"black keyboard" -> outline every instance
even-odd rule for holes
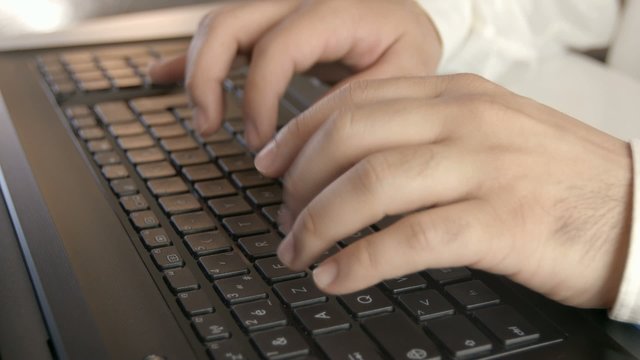
[[[244,146],[241,102],[245,70],[239,61],[226,82],[226,111],[224,126],[206,139],[194,133],[188,99],[180,87],[158,88],[147,83],[144,72],[149,61],[184,52],[188,43],[184,40],[122,46],[110,46],[41,54],[37,61],[45,80],[58,101],[83,152],[87,155],[120,216],[129,222],[132,241],[198,354],[216,359],[246,359],[325,358],[346,360],[472,358],[499,357],[562,341],[563,335],[547,320],[510,290],[504,279],[465,268],[431,269],[390,280],[356,293],[334,297],[317,290],[308,271],[291,271],[276,258],[276,249],[283,236],[276,223],[283,190],[278,179],[265,178],[253,167],[253,154]],[[280,105],[279,128],[320,96],[312,79],[297,78]],[[389,223],[388,218],[343,240],[329,250],[312,266]]]

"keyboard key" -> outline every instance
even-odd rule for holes
[[[270,205],[278,204],[282,203],[282,188],[279,186],[270,186],[266,187],[261,187],[249,189],[247,192],[247,195],[253,204],[260,207]]]
[[[191,194],[182,194],[180,195],[176,195],[163,197],[159,198],[158,202],[164,211],[170,215],[182,213],[189,212],[202,209],[198,200]]]
[[[113,77],[112,80],[116,88],[121,89],[128,88],[132,88],[144,86],[144,81],[141,77],[137,76],[131,76],[129,77]]]
[[[243,133],[245,129],[245,125],[244,121],[240,118],[231,118],[226,120],[224,124],[224,128],[228,131],[234,133]]]
[[[248,237],[246,237],[239,239],[238,244],[246,255],[251,258],[260,258],[275,255],[278,247],[282,239],[278,235],[270,233],[271,234],[265,234]]]
[[[467,279],[471,277],[471,272],[467,268],[461,267],[455,268],[449,268],[431,269],[426,271],[429,276],[434,280],[439,283],[443,284],[453,282],[458,280],[462,280]]]
[[[97,122],[93,116],[87,116],[83,117],[73,118],[71,121],[72,126],[76,129],[86,128],[90,127],[94,127],[97,126]]]
[[[144,210],[148,208],[148,204],[145,198],[141,195],[131,195],[125,196],[120,198],[120,202],[124,209],[128,212],[132,212],[137,211]]]
[[[70,118],[76,118],[89,116],[93,115],[90,109],[87,105],[74,105],[65,108],[65,114]]]
[[[283,326],[287,324],[287,320],[286,316],[282,310],[280,304],[269,299],[265,300],[261,300],[233,306],[232,309],[234,315],[246,330],[250,331],[261,330],[273,327]]]
[[[232,360],[244,360],[257,359],[258,355],[253,351],[250,345],[241,343],[238,338],[231,338],[233,339],[215,341],[207,344],[209,354],[213,359]]]
[[[214,143],[228,141],[232,139],[232,135],[223,128],[221,128],[214,133],[208,136],[204,137],[204,138],[199,135],[195,135],[198,142],[203,143]],[[187,118],[191,118],[190,116]]]
[[[159,222],[156,216],[152,211],[147,210],[145,211],[134,212],[130,214],[130,218],[135,226],[139,229],[151,228],[159,226]]]
[[[162,196],[176,194],[186,192],[189,190],[183,180],[179,177],[172,177],[170,178],[156,179],[148,182],[148,186],[152,193],[156,196]]]
[[[200,338],[204,341],[209,341],[228,338],[232,335],[227,325],[222,319],[219,314],[206,314],[193,317],[192,320],[192,325]]]
[[[393,311],[393,306],[389,299],[379,290],[373,287],[371,287],[360,291],[338,297],[338,298],[347,308],[350,312],[357,317],[363,317],[385,312],[389,312]]]
[[[117,164],[113,164],[115,165],[107,165],[103,167],[102,168],[102,172],[104,177],[109,180],[124,178],[128,177],[129,175],[128,171],[123,165]]]
[[[292,308],[304,305],[308,305],[320,302],[325,302],[327,299],[326,295],[320,291],[310,277],[292,280],[279,283],[273,286],[273,290],[280,298],[285,303]]]
[[[229,304],[236,304],[263,298],[267,298],[266,287],[261,278],[246,274],[248,275],[237,276],[215,281],[214,286],[222,298]]]
[[[171,154],[171,159],[176,166],[180,167],[192,165],[205,163],[209,161],[209,158],[205,152],[201,149],[196,149],[194,150],[190,150],[175,152]]]
[[[264,358],[271,359],[283,359],[293,357],[299,357],[309,353],[309,346],[295,328],[291,327],[285,327],[257,333],[252,335],[252,340]]]
[[[306,273],[303,271],[295,271],[291,270],[281,263],[277,257],[270,257],[268,258],[260,259],[255,262],[255,266],[262,276],[272,283],[288,280],[296,278],[304,277]]]
[[[125,123],[120,123],[114,124],[109,126],[109,131],[114,137],[127,136],[138,135],[144,133],[145,131],[144,127],[140,123],[136,121]]]
[[[451,315],[455,312],[453,306],[439,293],[434,290],[426,290],[399,296],[399,301],[413,316],[418,321],[428,320],[446,315]]]
[[[425,288],[427,285],[426,279],[425,281],[420,275],[415,273],[404,276],[383,281],[383,285],[390,291],[395,294],[401,293],[418,289]]]
[[[200,165],[190,166],[182,168],[182,172],[189,181],[193,182],[212,179],[223,177],[220,171],[215,165],[211,164],[204,164]]]
[[[221,142],[209,144],[206,148],[208,153],[214,158],[236,155],[241,155],[246,153],[246,149],[237,142],[235,141],[229,141],[225,142]]]
[[[502,345],[508,347],[525,343],[538,339],[540,335],[538,331],[524,319],[512,308],[508,306],[496,306],[476,311],[472,314],[501,341]]]
[[[167,111],[161,111],[163,112],[147,113],[141,115],[141,120],[143,124],[149,127],[173,124],[177,122],[177,120],[173,114]]]
[[[137,166],[137,170],[139,174],[144,180],[148,180],[160,178],[165,177],[175,176],[176,172],[174,168],[166,161],[161,161],[163,162],[158,162],[139,165]]]
[[[139,98],[130,101],[130,105],[139,113],[143,113],[160,111],[176,107],[183,107],[188,106],[189,102],[186,93],[180,93],[174,94],[156,96]]]
[[[190,107],[178,107],[173,109],[174,114],[179,118],[184,120],[185,119],[191,119],[193,116],[193,109]]]
[[[167,284],[175,294],[181,292],[195,290],[199,288],[199,285],[193,274],[189,268],[176,268],[178,269],[164,270],[164,278]]]
[[[252,211],[252,209],[248,203],[240,196],[232,196],[228,197],[225,197],[209,200],[208,205],[217,216],[222,217],[237,215],[248,213]]]
[[[106,139],[101,139],[103,140],[92,140],[87,142],[87,146],[90,152],[95,153],[101,152],[108,151],[112,150],[113,148],[110,142]]]
[[[262,208],[262,212],[273,225],[278,225],[278,220],[280,213],[280,209],[281,205],[272,205],[274,206],[270,206]]]
[[[262,233],[269,231],[269,227],[267,223],[255,214],[251,214],[249,215],[244,215],[232,217],[228,217],[223,220],[223,223],[232,235],[242,237]]]
[[[196,234],[186,236],[184,239],[192,254],[197,256],[201,256],[215,253],[224,252],[231,250],[230,241],[225,233],[219,230],[212,231]]]
[[[127,152],[127,157],[131,163],[136,164],[140,164],[160,161],[165,160],[165,156],[163,152],[159,148],[154,146],[154,147],[136,150],[131,150]]]
[[[243,188],[247,188],[265,185],[269,185],[274,184],[275,180],[264,176],[256,170],[252,170],[246,171],[237,172],[232,175],[232,179],[237,186]]]
[[[125,101],[115,101],[113,102],[106,102],[97,104],[94,108],[98,116],[102,123],[106,125],[129,122],[137,119],[128,106]]]
[[[176,137],[186,135],[185,129],[178,123],[173,123],[168,125],[160,125],[151,127],[151,134],[156,138],[160,138],[162,139]]]
[[[104,152],[98,153],[94,155],[94,159],[98,165],[102,166],[107,165],[120,163],[120,158],[117,154],[117,153],[110,151],[106,152]]]
[[[105,135],[104,130],[98,127],[86,127],[88,128],[83,128],[78,131],[79,137],[86,141],[89,140],[94,140],[104,138]]]
[[[134,181],[130,177],[125,179],[121,179],[113,180],[110,184],[113,190],[118,196],[131,195],[137,193],[138,188]]]
[[[391,358],[400,360],[401,359],[413,360],[418,359],[440,359],[440,355],[435,345],[421,329],[400,313],[396,312],[388,315],[370,318],[363,321],[363,327],[382,347]]]
[[[248,268],[242,259],[234,252],[225,253],[205,256],[199,259],[199,264],[210,279],[219,279],[221,278],[244,274],[248,272]]]
[[[80,71],[78,72],[74,71],[73,75],[76,80],[80,82],[89,82],[103,80],[107,80],[103,72],[101,71],[93,65],[86,71]]]
[[[194,187],[201,197],[206,198],[219,197],[223,196],[232,195],[236,193],[236,189],[225,179],[219,179],[217,180],[212,180],[200,182],[196,183]]]
[[[180,267],[184,265],[182,258],[176,248],[171,246],[153,249],[151,252],[152,257],[157,266],[162,270]]]
[[[333,302],[328,302],[300,308],[294,310],[295,315],[307,330],[314,335],[337,331],[338,330],[348,329],[350,326],[349,316],[345,313],[343,309]]]
[[[188,234],[211,230],[215,229],[216,225],[208,214],[204,212],[200,211],[200,212],[191,213],[179,215],[175,215],[171,217],[171,221],[182,234]]]
[[[171,241],[163,228],[156,228],[154,229],[149,229],[141,231],[140,234],[142,237],[144,245],[149,249],[151,249],[171,245]]]
[[[178,301],[181,307],[185,314],[189,316],[200,315],[210,313],[214,311],[214,308],[212,303],[207,296],[204,290],[193,290],[195,291],[183,292],[178,294]]]
[[[224,172],[228,173],[233,172],[247,170],[254,170],[254,161],[252,157],[248,155],[242,155],[240,156],[234,156],[222,158],[218,159],[218,162]]]
[[[140,134],[142,135],[127,136],[119,137],[117,140],[118,146],[125,150],[129,150],[145,148],[153,146],[155,144],[152,138],[147,134]]]
[[[327,357],[331,359],[339,359],[354,360],[358,359],[365,360],[381,360],[383,359],[376,347],[367,336],[357,329],[353,329],[346,332],[342,332],[320,336],[316,338],[316,342]],[[414,359],[422,359],[420,356]]]
[[[188,136],[182,136],[184,137],[169,138],[160,140],[160,143],[164,150],[170,152],[188,150],[194,149],[198,148],[198,146],[194,139]]]
[[[467,282],[446,286],[445,291],[451,295],[458,303],[465,307],[465,309],[469,310],[488,305],[499,303],[499,299],[498,296],[479,280],[474,280]]]
[[[454,315],[447,317],[431,321],[427,324],[427,328],[444,344],[451,354],[457,357],[464,357],[477,356],[492,350],[492,345],[489,339],[485,336],[467,319],[461,315]]]

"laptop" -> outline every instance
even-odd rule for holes
[[[555,303],[502,277],[466,268],[426,269],[344,296],[329,296],[316,289],[308,271],[294,272],[283,266],[274,254],[282,237],[276,221],[282,194],[280,180],[262,177],[253,166],[253,156],[244,144],[241,102],[246,63],[239,59],[226,80],[226,113],[223,128],[203,139],[192,130],[190,106],[182,86],[160,87],[147,83],[144,72],[149,61],[185,52],[189,38],[163,38],[141,41],[132,39],[5,52],[0,55],[0,360],[27,359],[354,359],[634,359],[638,354],[639,333],[633,326],[609,322],[604,311],[579,310]],[[280,103],[278,126],[282,126],[321,97],[329,88],[313,77],[296,76]],[[382,220],[345,239],[323,254],[323,259],[388,224]]]

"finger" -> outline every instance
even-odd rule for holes
[[[435,143],[454,136],[456,131],[464,128],[466,119],[459,116],[460,109],[438,99],[427,101],[420,99],[403,99],[379,102],[369,105],[357,107],[350,111],[333,116],[320,127],[300,151],[284,176],[285,201],[293,217],[324,188],[348,169],[368,155],[399,147]]]
[[[473,154],[451,145],[442,144],[411,146],[380,152],[365,158],[325,188],[301,211],[289,233],[285,238],[278,253],[283,263],[294,269],[304,269],[318,256],[336,242],[379,220],[388,215],[398,215],[421,209],[460,201],[473,195],[480,181],[481,167],[482,161]]]
[[[284,174],[302,148],[323,123],[335,113],[341,111],[347,112],[355,106],[392,99],[405,98],[431,98],[439,96],[445,91],[450,81],[448,77],[441,77],[417,78],[394,78],[371,81],[356,81],[348,83],[338,90],[321,100],[309,109],[290,121],[262,151],[257,156],[255,165],[264,175],[277,178]]]
[[[219,11],[212,13],[203,19],[193,39],[189,50],[186,71],[186,86],[192,102],[197,109],[196,121],[203,133],[210,133],[219,127],[223,114],[223,104],[222,83],[234,60],[238,51],[244,51],[251,48],[260,36],[298,5],[299,0],[272,0],[246,3],[239,5],[226,7]]]
[[[495,219],[491,219],[489,206],[481,200],[470,200],[442,207],[438,207],[407,216],[385,230],[373,234],[354,243],[322,263],[313,273],[314,280],[320,289],[328,293],[340,294],[356,291],[373,285],[383,280],[398,277],[428,268],[467,266],[473,266],[488,257],[502,257],[508,246],[502,246],[499,251],[490,252],[495,247],[491,244],[501,242],[496,235]]]
[[[157,62],[152,64],[147,72],[152,83],[157,84],[173,84],[183,80],[185,75],[186,55],[182,55]]]
[[[256,45],[253,54],[253,59],[245,86],[245,101],[246,119],[248,124],[245,136],[252,148],[257,149],[266,143],[274,133],[277,115],[278,100],[283,95],[288,84],[294,73],[307,71],[315,64],[340,60],[355,71],[361,71],[375,64],[396,41],[402,35],[398,29],[388,29],[384,31],[375,28],[378,37],[356,36],[360,32],[373,32],[372,22],[362,22],[358,28],[353,20],[356,15],[353,11],[336,12],[336,3],[326,2],[315,2],[308,6],[300,8],[288,18],[269,31]]]

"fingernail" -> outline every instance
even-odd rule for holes
[[[270,166],[274,160],[275,154],[275,143],[272,139],[259,153],[255,159],[254,164],[258,171],[262,173],[269,170]]]
[[[322,289],[326,287],[336,279],[338,272],[338,266],[335,261],[328,260],[323,263],[319,266],[313,271],[313,278],[317,286]]]
[[[280,245],[277,251],[277,255],[280,260],[284,265],[288,266],[292,263],[294,256],[294,247],[293,238],[287,235]]]
[[[287,233],[290,231],[293,224],[293,218],[291,213],[284,203],[280,207],[278,214],[278,219],[279,228],[281,229],[283,233]]]

